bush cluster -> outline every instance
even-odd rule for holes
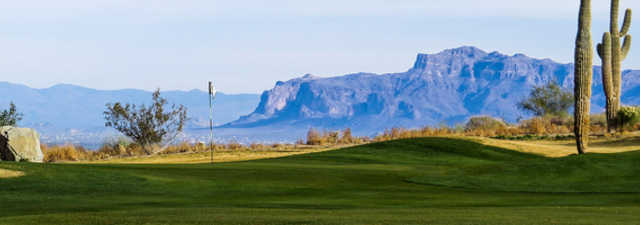
[[[68,161],[72,161],[89,160],[94,153],[85,149],[82,147],[77,147],[72,145],[56,146],[51,148],[45,145],[41,145],[41,149],[44,155],[44,162],[53,162]]]
[[[521,140],[565,140],[573,137],[573,118],[566,116],[558,116],[536,117],[527,120],[523,120],[516,124],[507,124],[501,119],[484,116],[470,118],[467,123],[451,127],[442,124],[439,128],[427,127],[419,129],[392,128],[377,136],[372,139],[374,141],[385,141],[399,139],[440,136],[469,136],[490,137],[502,139]],[[606,118],[604,114],[592,115],[591,124],[591,131],[595,134],[606,132]]]
[[[618,120],[621,125],[622,125],[623,129],[628,131],[632,130],[636,130],[639,128],[638,125],[640,122],[640,107],[628,106],[624,107],[622,107],[618,113]]]
[[[436,136],[445,136],[452,135],[458,133],[457,129],[452,129],[446,126],[442,126],[439,128],[433,128],[428,126],[421,129],[414,129],[394,128],[385,130],[382,134],[378,135],[373,138],[373,141],[377,142],[384,141],[400,139],[413,138],[425,137]]]
[[[320,132],[312,128],[308,131],[306,141],[300,140],[296,143],[301,144],[312,145],[316,146],[323,145],[340,145],[357,144],[361,144],[369,142],[369,137],[353,137],[350,127],[341,132],[339,131],[328,131]]]

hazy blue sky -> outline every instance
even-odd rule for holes
[[[39,0],[5,1],[0,9],[0,80],[41,88],[60,83],[67,83],[102,89],[136,88],[143,89],[206,89],[206,80],[214,80],[221,91],[229,93],[258,93],[273,86],[277,80],[287,80],[308,73],[320,76],[334,76],[357,72],[370,72],[381,73],[405,71],[411,66],[418,52],[433,53],[463,45],[473,45],[488,51],[496,50],[508,54],[521,53],[540,58],[549,58],[564,63],[572,61],[579,0],[540,0],[534,1],[512,0],[340,0],[305,1],[297,0],[234,1],[224,0]],[[594,14],[594,41],[599,41],[602,33],[608,29],[609,0],[593,0]],[[640,69],[640,42],[636,42],[629,57],[624,64],[625,68]],[[640,10],[640,0],[622,0],[622,6]],[[635,18],[631,33],[640,38],[640,22]]]

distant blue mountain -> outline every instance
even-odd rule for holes
[[[474,47],[463,47],[448,50],[435,54],[419,54],[413,66],[406,72],[380,75],[368,73],[361,73],[329,78],[320,78],[309,75],[284,82],[278,82],[274,88],[262,94],[260,103],[254,112],[224,126],[232,128],[291,127],[300,130],[310,127],[333,129],[350,127],[361,134],[368,134],[392,127],[419,127],[427,125],[452,124],[465,122],[469,117],[476,115],[488,115],[502,118],[510,122],[529,117],[517,108],[516,104],[527,96],[533,87],[554,81],[571,91],[573,86],[573,65],[557,63],[548,59],[534,59],[521,54],[510,56],[495,52],[489,53]],[[623,104],[640,104],[640,71],[628,70],[623,72]],[[593,91],[593,112],[602,112],[605,104],[599,67],[595,67]]]
[[[522,54],[510,56],[495,52],[489,53],[473,47],[463,47],[432,54],[419,54],[413,66],[407,72],[387,74],[360,73],[337,77],[321,78],[308,75],[284,82],[278,81],[274,88],[260,95],[232,95],[220,94],[216,100],[215,116],[218,127],[214,132],[217,141],[264,142],[289,142],[304,137],[305,131],[311,127],[330,130],[351,127],[356,135],[371,135],[392,127],[408,127],[437,126],[444,123],[450,125],[464,122],[470,117],[476,115],[488,115],[502,118],[510,122],[530,116],[517,109],[516,104],[527,96],[533,87],[555,81],[570,91],[573,86],[573,65],[557,63],[548,59],[534,59]],[[35,128],[42,133],[44,143],[77,143],[94,147],[104,141],[105,137],[114,135],[115,131],[105,128],[102,113],[107,102],[140,103],[150,103],[151,92],[130,89],[126,90],[104,91],[69,85],[58,85],[44,89],[36,89],[0,81],[0,109],[6,108],[10,101],[14,101],[25,117],[20,125]],[[162,95],[172,102],[185,105],[189,110],[190,121],[184,139],[191,141],[208,141],[208,104],[206,92],[195,90],[191,91],[163,91]],[[640,70],[625,70],[623,74],[623,104],[640,105]],[[602,112],[605,104],[599,67],[594,67],[593,101],[592,112]]]
[[[139,104],[150,104],[152,93],[147,91],[130,89],[108,91],[91,89],[78,86],[64,84],[42,89],[35,89],[22,85],[0,82],[0,109],[7,108],[11,101],[15,102],[18,108],[24,115],[24,120],[18,125],[35,128],[46,136],[61,135],[68,135],[72,133],[99,133],[105,131],[103,112],[105,108],[105,104],[111,102],[117,102]],[[170,103],[181,104],[187,107],[190,120],[187,128],[194,129],[208,126],[209,107],[208,102],[208,93],[198,90],[190,91],[161,91],[161,96],[167,98]],[[258,105],[259,95],[252,94],[228,95],[220,92],[215,101],[215,124],[223,124],[237,119],[241,116],[249,113]]]

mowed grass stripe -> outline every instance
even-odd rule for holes
[[[502,224],[509,225],[576,224],[632,224],[640,211],[639,207],[523,207],[497,208],[493,207],[473,208],[453,208],[385,209],[328,210],[316,209],[312,210],[306,209],[215,208],[161,208],[120,211],[64,213],[13,217],[4,218],[0,223],[8,225],[22,224],[26,221],[31,221],[35,224],[167,224],[175,225],[192,224],[204,225],[223,224],[241,225],[298,224],[323,225],[352,224],[370,225],[385,224],[421,225],[426,224],[445,224],[458,225],[463,224],[486,225]]]

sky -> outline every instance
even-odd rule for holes
[[[548,58],[563,63],[572,62],[578,14],[579,0],[540,0],[534,1],[512,0],[401,0],[208,0],[24,0],[4,2],[0,10],[0,80],[40,88],[46,88],[59,83],[71,84],[105,90],[130,88],[150,90],[158,88],[165,90],[206,90],[207,81],[213,80],[219,90],[226,93],[259,93],[273,87],[277,81],[285,81],[309,73],[317,76],[328,77],[360,72],[389,73],[406,71],[411,67],[418,53],[436,53],[443,50],[463,46],[475,46],[489,52],[498,51],[507,54],[523,53],[535,58]],[[602,33],[608,30],[609,0],[593,0],[593,28],[594,44],[601,40]],[[640,44],[635,45],[623,65],[625,69],[640,69]],[[640,0],[621,0],[621,7],[640,9]],[[633,25],[630,34],[640,38],[640,27]],[[600,63],[599,57],[595,57],[595,65]]]

